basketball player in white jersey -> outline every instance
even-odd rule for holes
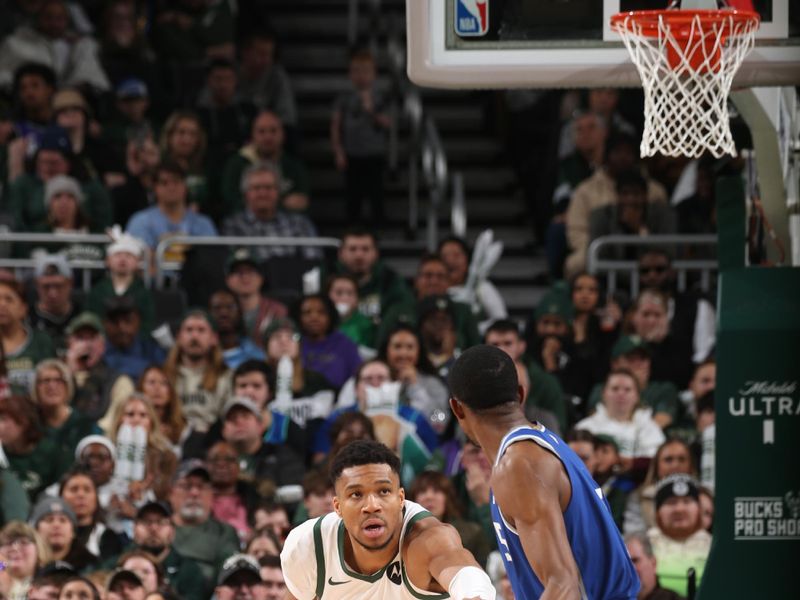
[[[463,548],[460,536],[454,528],[439,521],[419,505],[404,498],[404,491],[400,486],[400,460],[387,446],[375,441],[356,441],[341,449],[333,460],[330,470],[335,492],[333,513],[307,521],[290,532],[281,555],[284,576],[291,600],[357,600],[438,600],[450,597],[456,600],[495,600],[495,590],[490,580],[469,551]]]

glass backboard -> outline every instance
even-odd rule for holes
[[[624,10],[661,9],[667,4],[665,0],[500,0],[406,0],[407,20],[408,72],[412,81],[422,86],[459,88],[568,87],[632,87],[640,85],[639,77],[620,39],[609,27],[610,16]],[[753,0],[754,7],[763,19],[756,38],[756,45],[737,74],[733,87],[797,85],[800,81],[800,0]]]

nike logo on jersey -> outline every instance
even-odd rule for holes
[[[335,586],[338,585],[342,585],[350,582],[350,580],[344,581],[334,581],[330,576],[328,580],[329,585]]]

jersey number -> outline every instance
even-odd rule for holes
[[[507,561],[513,562],[512,558],[509,551],[510,549],[506,540],[502,534],[502,530],[501,526],[497,522],[493,522],[496,531],[496,535],[500,543],[505,549],[504,554]]]

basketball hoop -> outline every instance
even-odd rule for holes
[[[645,97],[645,125],[640,149],[642,157],[651,156],[659,152],[665,155],[697,157],[708,152],[717,158],[725,154],[737,155],[730,131],[727,99],[733,79],[743,60],[753,46],[760,19],[757,12],[731,9],[709,10],[687,10],[670,8],[663,10],[630,11],[611,16],[611,26],[622,38],[640,75]]]

